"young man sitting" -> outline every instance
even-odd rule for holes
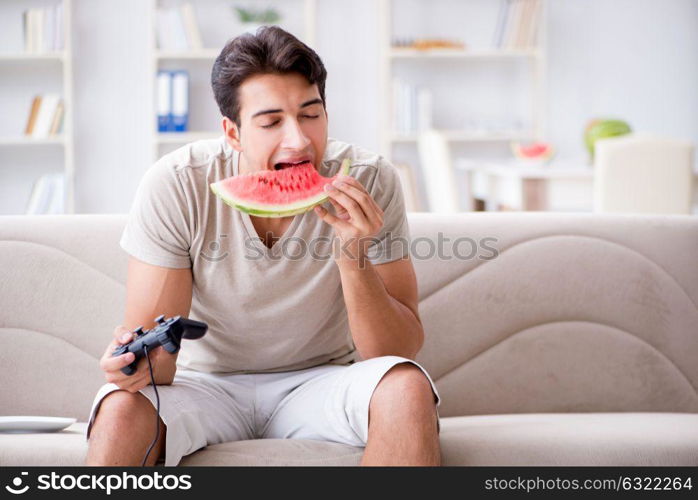
[[[107,381],[95,397],[87,431],[88,465],[139,466],[155,436],[156,398],[146,358],[139,361],[136,374],[127,377],[119,370],[133,361],[131,353],[112,358],[113,349],[132,340],[131,330],[140,325],[150,326],[157,315],[190,317],[208,323],[208,333],[199,340],[183,340],[181,350],[173,355],[158,347],[150,355],[160,400],[160,434],[145,464],[177,465],[182,457],[210,444],[260,438],[292,438],[322,440],[365,448],[362,465],[440,465],[438,407],[439,397],[429,375],[414,359],[425,337],[419,317],[416,277],[406,243],[409,233],[397,170],[378,154],[329,138],[325,96],[326,69],[316,52],[279,27],[267,27],[234,39],[225,46],[212,67],[212,88],[221,113],[224,135],[218,140],[197,141],[164,156],[149,169],[140,184],[120,244],[129,255],[125,319],[100,361]],[[259,218],[231,208],[210,192],[210,184],[224,178],[283,167],[307,160],[325,177],[335,176],[344,158],[352,160],[349,175],[339,178],[326,203],[300,215],[278,218]],[[304,241],[316,251],[291,258],[285,253],[291,241]],[[331,258],[318,258],[317,251],[325,249]]]

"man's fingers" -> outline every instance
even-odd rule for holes
[[[134,336],[133,332],[132,332],[123,326],[119,324],[115,329],[113,333],[115,340],[121,345],[131,342],[133,340]]]
[[[383,212],[372,197],[362,188],[360,189],[348,183],[344,183],[341,187],[337,188],[347,194],[347,196],[355,201],[361,209],[363,213],[370,222],[375,225],[382,225],[380,218],[383,216]]]
[[[329,192],[330,197],[343,206],[349,213],[354,224],[363,225],[368,224],[368,218],[360,204],[341,189],[336,188],[330,191]]]
[[[352,227],[351,224],[339,218],[332,214],[326,209],[319,205],[314,208],[315,213],[319,217],[325,222],[341,230],[347,230]]]
[[[112,372],[117,371],[133,362],[135,358],[134,354],[129,352],[116,357],[112,357],[109,350],[102,359],[100,365],[103,371],[107,372],[112,371]]]
[[[335,209],[336,215],[339,218],[343,220],[347,220],[351,217],[350,216],[347,210],[333,199],[332,198],[328,198],[328,199]]]

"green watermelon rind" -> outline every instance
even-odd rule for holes
[[[273,206],[269,205],[260,206],[250,202],[241,203],[219,190],[215,182],[210,184],[212,191],[226,204],[245,213],[260,217],[285,217],[300,214],[309,211],[316,206],[323,203],[328,200],[329,195],[323,192],[302,200],[290,204]],[[340,173],[344,175],[348,175],[351,163],[350,159],[344,159],[340,168]]]

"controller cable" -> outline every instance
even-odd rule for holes
[[[144,344],[143,348],[145,356],[147,360],[152,384],[155,393],[156,399],[156,430],[155,437],[149,447],[143,459],[141,466],[144,466],[148,457],[156,443],[159,437],[159,432],[160,424],[159,426],[160,416],[160,401],[158,392],[154,377],[151,361],[149,357],[148,346]]]

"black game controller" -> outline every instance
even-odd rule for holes
[[[112,357],[117,356],[130,352],[134,353],[135,357],[134,361],[120,370],[126,375],[135,374],[137,362],[144,356],[144,346],[150,352],[160,345],[169,353],[176,353],[180,348],[181,339],[197,339],[202,337],[209,327],[206,323],[177,316],[165,320],[164,314],[155,318],[157,325],[149,330],[144,330],[141,325],[133,331],[136,335],[133,341],[119,347],[113,352]]]

